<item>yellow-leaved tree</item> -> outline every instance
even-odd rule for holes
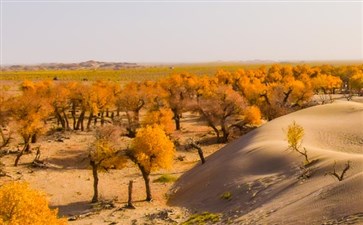
[[[127,159],[122,154],[118,154],[120,147],[121,143],[120,136],[121,136],[120,131],[116,126],[111,125],[107,125],[97,129],[95,135],[96,139],[90,146],[89,150],[89,154],[90,164],[92,168],[94,183],[93,182],[94,194],[92,200],[93,203],[98,201],[98,184],[99,180],[98,175],[98,171],[102,169],[105,170],[113,168],[114,169],[122,168]]]
[[[9,123],[9,116],[8,103],[7,99],[8,99],[7,95],[5,94],[3,90],[0,90],[0,149],[8,145],[11,139],[11,132],[8,132],[6,135],[4,131],[3,133],[3,128],[7,126]],[[1,161],[0,164],[1,166]]]
[[[15,159],[14,166],[17,166],[20,159],[24,152],[28,152],[30,149],[30,143],[36,140],[36,137],[40,135],[44,130],[44,125],[45,121],[51,113],[52,108],[49,102],[48,93],[50,85],[46,82],[33,83],[29,81],[25,81],[22,85],[23,94],[13,98],[9,100],[10,102],[9,111],[14,120],[17,122],[17,131],[23,139],[24,143],[24,146]]]
[[[161,108],[157,110],[149,110],[146,114],[143,120],[142,125],[144,126],[157,124],[158,125],[166,132],[164,133],[170,134],[173,132],[174,128],[173,116],[173,112],[168,108]]]
[[[153,83],[147,82],[139,83],[141,82],[130,82],[124,86],[120,93],[116,95],[115,105],[117,109],[117,116],[121,110],[125,114],[127,119],[127,123],[126,127],[128,134],[126,135],[132,138],[135,137],[136,129],[140,127],[140,112],[149,102],[152,95]]]
[[[303,148],[303,152],[301,149],[301,146],[304,135],[305,134],[304,129],[302,126],[293,121],[293,123],[288,126],[288,129],[286,133],[286,136],[288,144],[288,148],[293,150],[297,152],[305,157],[305,164],[311,163],[308,157],[306,148]]]
[[[230,130],[231,126],[239,117],[243,115],[243,111],[246,106],[246,102],[244,98],[237,92],[233,90],[230,86],[215,84],[212,82],[208,85],[203,84],[203,87],[199,89],[199,94],[197,98],[197,103],[195,109],[201,116],[202,119],[206,121],[208,126],[212,128],[217,136],[218,142],[227,142],[230,134]],[[220,131],[222,131],[222,138],[220,135]]]
[[[57,209],[53,210],[49,209],[47,200],[44,194],[38,191],[31,189],[27,183],[21,182],[11,182],[7,183],[0,187],[0,225],[50,225],[48,224],[56,225],[63,225],[67,224],[67,220],[57,218]]]
[[[181,127],[181,123],[182,113],[188,109],[188,105],[192,99],[195,94],[195,90],[197,85],[197,80],[195,76],[191,74],[184,73],[182,74],[174,74],[168,77],[161,80],[160,84],[162,88],[165,92],[164,98],[167,105],[172,111],[174,115],[173,118],[175,122],[175,129],[180,131]]]
[[[246,108],[244,114],[244,119],[245,123],[253,125],[260,125],[262,123],[261,118],[261,112],[259,108],[257,106],[253,105]]]
[[[350,82],[351,89],[352,89],[358,93],[360,95],[362,95],[363,91],[362,92],[363,86],[363,71],[358,71],[360,72],[357,72],[351,77]]]
[[[145,182],[146,192],[146,201],[151,201],[152,199],[151,191],[150,186],[150,173],[159,169],[166,169],[171,167],[173,160],[175,152],[174,144],[165,133],[161,127],[156,125],[152,126],[147,126],[143,128],[138,129],[136,136],[131,144],[131,148],[129,148],[127,152],[127,156],[137,165],[141,172]]]

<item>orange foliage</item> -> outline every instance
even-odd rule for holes
[[[67,223],[66,219],[57,219],[57,210],[50,210],[48,206],[48,202],[44,194],[30,188],[27,183],[17,182],[11,182],[4,185],[0,187],[0,224],[3,225],[50,225],[48,224],[57,225],[66,225]]]
[[[173,114],[171,110],[167,108],[162,108],[158,110],[148,111],[144,118],[142,124],[144,125],[142,126],[153,125],[158,125],[166,132],[164,133],[171,134],[174,129],[173,118]]]
[[[166,135],[163,129],[156,125],[154,126],[147,126],[138,130],[135,138],[132,142],[131,150],[133,155],[138,163],[142,165],[147,171],[151,172],[162,168],[167,169],[172,166],[173,159],[175,152],[174,145],[172,141]]]
[[[250,106],[246,108],[244,112],[244,121],[249,124],[254,125],[260,125],[262,121],[261,120],[261,113],[260,109],[256,106]]]
[[[146,192],[146,200],[151,202],[152,198],[150,184],[150,180],[149,176],[151,171],[155,171],[162,168],[166,169],[171,167],[174,158],[175,152],[174,144],[165,133],[164,130],[157,125],[152,126],[147,126],[138,130],[135,138],[132,142],[131,148],[128,153],[129,158],[138,166],[142,174],[143,178],[145,182]]]

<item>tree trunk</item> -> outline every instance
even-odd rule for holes
[[[81,121],[81,131],[84,131],[84,122],[83,124],[84,120],[84,116]]]
[[[201,147],[195,143],[193,141],[191,144],[192,147],[197,149],[200,159],[203,165],[205,162],[205,160],[203,152]]]
[[[101,126],[103,126],[105,121],[104,118],[104,112],[101,112],[101,117],[100,122],[101,120]]]
[[[174,114],[173,118],[175,122],[176,130],[180,130],[181,129],[180,124],[180,116],[177,109],[173,108],[175,109],[172,109],[173,114]]]
[[[25,152],[29,152],[30,146],[30,138],[26,138],[24,141],[24,143],[25,143],[23,148],[18,154],[15,160],[14,165],[16,168],[18,165],[19,161],[21,157],[24,153]]]
[[[128,132],[127,136],[131,138],[134,138],[136,134],[136,130],[137,126],[134,122],[131,116],[127,110],[126,113],[126,114],[128,122],[128,127],[126,129]]]
[[[128,201],[127,208],[134,209],[135,209],[135,207],[132,202],[133,185],[133,181],[131,180],[129,181],[128,192]]]
[[[97,164],[92,160],[91,159],[90,164],[92,168],[92,170],[94,181],[93,185],[94,193],[92,200],[92,203],[94,203],[98,202],[98,181],[99,181],[97,168]]]
[[[93,116],[93,112],[90,112],[89,119],[88,117],[87,130],[91,129],[90,128],[90,127],[92,120]]]
[[[32,135],[31,138],[31,143],[36,143],[37,141],[37,134],[36,133]]]
[[[135,110],[134,113],[134,121],[137,123],[139,123],[139,113],[140,115],[139,110]]]
[[[220,140],[220,132],[219,131],[214,125],[210,124],[209,125],[213,130],[215,133],[217,137],[217,141],[219,144]]]
[[[79,130],[79,129],[81,125],[81,129],[83,132],[83,123],[85,112],[85,110],[81,110],[83,111],[81,112],[77,122],[76,125],[75,130]]]
[[[0,149],[8,145],[11,139],[11,134],[10,132],[6,138],[5,135],[0,127],[0,134],[2,141],[1,146],[0,144]]]
[[[96,115],[94,118],[94,126],[98,125],[97,124],[97,121],[98,117]]]
[[[76,108],[75,104],[72,104],[72,109],[71,114],[73,121],[73,130],[76,130]]]
[[[146,171],[146,169],[142,166],[139,164],[138,165],[140,170],[141,170],[143,178],[145,182],[146,194],[146,201],[152,201],[152,198],[150,186],[150,176],[149,178],[150,172]]]
[[[199,108],[199,113],[203,116],[206,121],[209,127],[210,126],[212,128],[215,133],[217,137],[217,141],[219,144],[220,140],[220,133],[216,126],[215,126],[213,122],[204,110],[200,107]]]
[[[24,140],[24,149],[23,147],[24,151],[22,152],[29,153],[30,151],[30,145],[31,141],[31,137],[32,136],[28,137],[25,139]]]
[[[229,132],[228,127],[227,129],[224,123],[224,122],[221,123],[221,128],[223,135],[222,142],[224,143],[228,141]]]
[[[66,125],[67,131],[69,128],[69,123],[66,113],[63,111],[64,120]]]
[[[65,126],[65,121],[64,120],[58,111],[59,110],[55,110],[55,113],[58,120],[58,124],[60,122],[63,129],[67,128]]]
[[[14,165],[16,167],[17,167],[20,159],[24,152],[24,149],[22,149],[18,154],[15,160]]]
[[[288,101],[288,99],[291,93],[292,93],[292,89],[290,89],[286,92],[284,92],[285,97],[284,97],[283,101],[283,105],[287,105],[286,104]],[[324,91],[325,93],[325,90]]]

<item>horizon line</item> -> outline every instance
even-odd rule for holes
[[[68,61],[66,62],[58,61],[34,63],[13,63],[1,64],[0,67],[19,66],[38,66],[50,64],[76,64],[93,61],[103,63],[125,63],[129,64],[148,65],[155,65],[188,64],[200,64],[223,63],[237,63],[244,64],[242,63],[250,64],[255,62],[258,63],[282,63],[291,62],[293,63],[300,62],[304,63],[309,62],[359,62],[363,63],[363,59],[316,59],[318,60],[311,59],[283,60],[260,59],[240,60],[223,60],[189,61],[149,61],[117,61],[113,60],[107,61],[92,59],[88,59],[90,60]]]

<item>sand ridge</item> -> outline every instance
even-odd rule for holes
[[[235,222],[246,224],[320,224],[331,221],[337,221],[342,218],[349,218],[363,222],[360,215],[363,211],[363,146],[363,104],[355,102],[337,101],[332,104],[315,106],[273,120],[233,142],[207,158],[207,162],[204,166],[199,165],[183,175],[174,187],[174,194],[168,202],[172,205],[187,207],[198,212],[202,211],[221,212],[230,217],[237,218]],[[298,154],[287,149],[284,131],[293,120],[304,127],[306,135],[301,146],[306,147],[310,158],[317,161],[311,167],[313,174],[311,178],[305,180],[297,179],[301,171],[299,167],[303,161],[303,157]],[[325,172],[331,172],[335,161],[337,172],[341,171],[348,159],[351,163],[351,169],[347,172],[344,180],[340,182],[330,176],[325,176]],[[229,201],[219,197],[225,192],[229,192],[233,195]]]

